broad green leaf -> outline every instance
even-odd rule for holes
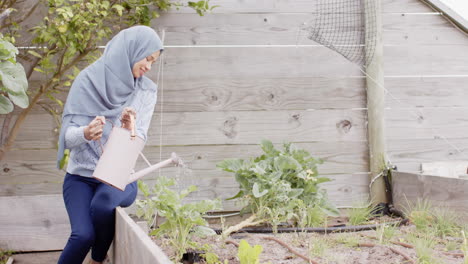
[[[18,49],[11,43],[3,39],[0,39],[0,60],[6,60],[11,58],[15,58],[16,54],[18,54]]]
[[[14,106],[10,100],[11,99],[9,99],[3,95],[0,94],[0,114],[6,114],[12,112],[14,108]]]
[[[240,190],[237,194],[229,198],[225,199],[226,200],[231,200],[239,198],[243,196],[244,194],[243,190]]]
[[[42,58],[42,55],[41,55],[35,51],[31,50],[28,50],[28,54],[29,53],[34,56],[38,58]]]
[[[8,61],[3,61],[5,62],[0,62],[0,77],[3,84],[9,94],[21,95],[24,94],[28,87],[28,84],[25,72],[23,66],[19,63],[12,63]]]
[[[274,165],[277,170],[282,171],[289,170],[294,170],[301,169],[301,165],[293,158],[289,156],[279,156],[274,159]]]
[[[25,92],[21,92],[21,93],[17,95],[18,94],[12,94],[8,93],[8,95],[11,101],[16,105],[22,108],[24,108],[28,107],[29,103],[29,99],[26,93]]]
[[[216,232],[212,229],[208,227],[204,226],[196,226],[193,229],[193,233],[194,231],[195,235],[203,238],[204,237],[216,235]]]
[[[253,185],[252,192],[254,196],[254,197],[259,198],[267,194],[268,192],[268,190],[266,189],[261,192],[260,192],[258,183],[256,181]]]
[[[239,244],[238,255],[240,263],[241,264],[258,264],[260,255],[264,248],[260,245],[256,245],[252,247],[246,240],[241,240]]]
[[[226,159],[217,164],[217,167],[229,172],[237,172],[237,171],[242,169],[243,167],[243,160],[241,159]]]
[[[274,147],[271,141],[267,140],[262,140],[261,145],[262,150],[269,156],[275,156],[279,153]]]
[[[289,193],[289,197],[291,198],[295,198],[299,196],[303,193],[304,190],[303,189],[295,188],[297,189],[292,189]]]

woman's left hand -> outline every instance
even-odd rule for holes
[[[136,118],[136,112],[133,108],[129,107],[125,107],[122,112],[121,116],[121,120],[122,128],[127,128],[125,129],[131,130],[134,125],[132,122],[131,115],[133,116],[133,120],[137,119]]]

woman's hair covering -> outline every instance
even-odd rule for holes
[[[135,79],[132,72],[133,65],[137,62],[158,51],[163,51],[163,45],[158,35],[152,28],[145,26],[135,26],[121,31],[110,40],[107,44],[104,53],[99,59],[79,73],[74,81],[67,98],[62,117],[62,124],[59,137],[57,159],[57,167],[59,168],[60,161],[63,157],[65,148],[64,143],[65,134],[73,116],[94,117],[99,115],[108,118],[114,118],[120,115],[124,107],[130,103],[131,99],[134,95],[136,90],[141,89],[151,89],[156,93],[157,89],[157,85],[145,76]],[[86,123],[80,124],[79,120],[89,120],[89,118],[78,118],[73,120],[74,124],[78,122],[80,126],[88,125]]]

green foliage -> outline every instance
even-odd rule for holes
[[[396,224],[381,224],[376,230],[378,240],[379,238],[379,243],[384,244],[382,243],[387,243],[397,234],[398,230],[398,225]]]
[[[373,210],[371,203],[360,203],[359,205],[355,206],[349,210],[348,214],[349,218],[349,221],[351,225],[360,225],[366,223],[370,218],[372,214]]]
[[[468,264],[468,243],[466,235],[464,230],[461,231],[463,241],[461,249],[464,254],[464,264]]]
[[[459,234],[461,228],[458,224],[459,219],[457,214],[453,211],[449,209],[445,208],[438,208],[433,211],[434,220],[433,225],[434,232],[438,236],[444,238],[447,236],[455,236]]]
[[[181,191],[180,193],[169,188],[175,184],[174,179],[169,179],[160,177],[154,187],[150,190],[148,186],[140,180],[138,183],[139,188],[146,199],[136,201],[137,209],[136,213],[138,217],[143,217],[151,228],[156,212],[161,216],[165,218],[165,222],[160,225],[156,229],[151,231],[150,235],[161,237],[164,236],[169,238],[169,242],[176,252],[175,260],[179,260],[188,249],[197,249],[201,247],[191,239],[193,235],[203,237],[215,234],[214,230],[208,227],[206,220],[202,217],[209,211],[220,209],[220,201],[203,200],[193,203],[183,203],[183,199],[192,192],[196,190],[196,186],[191,186],[187,189]]]
[[[350,233],[342,233],[336,238],[336,242],[344,245],[348,247],[356,247],[358,246],[360,242],[359,237],[354,234]]]
[[[405,213],[410,220],[416,227],[418,231],[422,232],[426,232],[432,233],[437,236],[444,238],[446,236],[453,236],[459,234],[460,230],[462,229],[458,222],[459,218],[457,214],[451,210],[446,208],[434,208],[430,202],[431,201],[418,199],[414,205],[408,205],[405,209]]]
[[[18,53],[18,49],[1,34],[0,35],[0,92],[0,114],[6,114],[12,112],[14,108],[14,104],[22,108],[26,108],[29,104],[28,94],[27,96],[28,83],[24,69],[21,64],[16,62],[16,56]]]
[[[221,162],[217,166],[225,171],[232,172],[240,186],[240,192],[230,199],[240,198],[248,204],[242,209],[242,213],[249,212],[255,213],[261,219],[267,219],[272,223],[274,228],[281,222],[292,219],[307,225],[312,224],[312,219],[304,219],[307,212],[319,208],[329,215],[338,215],[338,211],[328,200],[325,189],[319,189],[319,184],[330,181],[330,179],[318,176],[317,165],[323,162],[312,157],[307,151],[297,148],[290,143],[284,144],[282,151],[277,150],[269,140],[263,140],[261,145],[264,155],[246,160],[240,159],[227,159]]]
[[[256,245],[252,247],[246,240],[241,240],[239,244],[238,253],[240,264],[259,264],[259,260],[261,252],[263,251],[263,247],[260,245]]]
[[[201,17],[206,13],[211,11],[218,6],[209,6],[209,0],[204,0],[196,2],[189,1],[185,3],[172,1],[168,0],[127,0],[121,2],[121,7],[119,7],[119,12],[123,13],[126,18],[126,24],[137,24],[150,25],[151,20],[160,16],[160,11],[167,11],[173,8],[179,9],[182,7],[188,7],[194,9]]]
[[[8,260],[11,255],[13,255],[14,252],[9,250],[4,250],[0,248],[0,264],[5,264]]]
[[[176,2],[169,0],[125,0],[121,1],[95,0],[49,0],[40,2],[39,6],[44,2],[48,8],[47,14],[37,26],[28,31],[32,36],[34,46],[41,47],[37,49],[32,49],[22,54],[22,58],[30,63],[35,72],[42,73],[38,89],[31,94],[31,104],[26,95],[27,83],[26,79],[31,77],[25,75],[21,65],[15,64],[13,60],[3,61],[5,56],[18,53],[12,46],[6,43],[6,39],[13,43],[21,30],[24,16],[16,14],[8,16],[9,23],[2,25],[5,29],[5,39],[0,40],[0,77],[2,81],[0,97],[0,114],[10,112],[13,108],[11,101],[21,107],[31,107],[37,104],[53,115],[59,128],[63,102],[59,100],[58,94],[67,91],[72,82],[83,67],[96,60],[100,55],[99,47],[114,34],[126,27],[138,24],[150,25],[152,19],[159,17],[159,12],[174,8],[187,7],[202,15],[216,7],[208,5],[210,0],[195,2],[185,0]],[[20,0],[2,1],[0,9],[19,12],[13,8]],[[25,118],[21,118],[12,126],[11,131],[20,131],[19,127],[23,124]],[[10,149],[14,140],[9,140],[4,147],[5,152]],[[15,83],[9,82],[11,76],[16,76]],[[27,115],[30,110],[24,110],[20,115]],[[60,164],[65,165],[66,161],[64,157]],[[17,135],[7,135],[14,139]],[[31,10],[20,10],[28,13]],[[51,100],[40,100],[47,98]]]
[[[420,231],[425,229],[431,226],[431,224],[434,220],[433,216],[431,212],[433,210],[432,205],[428,200],[426,200],[418,199],[416,203],[413,205],[408,205],[405,209],[405,214],[416,227]]]
[[[309,241],[309,255],[312,256],[324,257],[326,252],[329,248],[331,248],[333,243],[325,236],[318,239],[316,238],[318,237],[312,237]]]
[[[436,242],[433,237],[432,234],[429,233],[425,234],[413,234],[409,236],[409,240],[414,246],[415,252],[416,250],[417,259],[417,263],[420,264],[436,264],[441,263],[439,260],[434,257],[434,252],[433,250],[436,244]]]

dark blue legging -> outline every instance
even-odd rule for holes
[[[66,173],[63,185],[63,196],[66,208],[69,216],[71,227],[71,234],[58,262],[60,264],[81,264],[92,247],[92,259],[96,261],[101,262],[105,259],[107,252],[114,237],[115,229],[115,209],[117,206],[128,207],[134,202],[137,194],[137,187],[136,182],[130,184],[122,191],[109,186],[93,178],[79,176]]]

